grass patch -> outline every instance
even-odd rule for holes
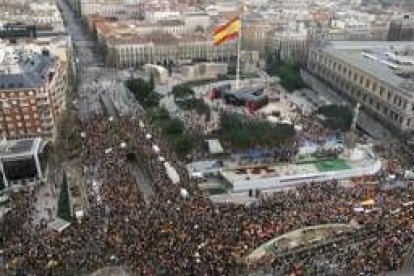
[[[339,159],[332,159],[330,160],[323,160],[314,162],[315,167],[316,167],[319,172],[326,172],[342,170],[350,169],[351,168],[347,163],[345,160]]]

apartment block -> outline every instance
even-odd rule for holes
[[[18,139],[32,137],[54,137],[55,127],[56,122],[59,115],[65,107],[65,96],[68,89],[68,64],[65,55],[54,55],[50,50],[43,47],[37,47],[33,45],[12,45],[0,44],[0,137],[11,139]]]

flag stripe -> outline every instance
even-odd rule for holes
[[[215,46],[218,46],[222,44],[227,41],[237,38],[239,36],[239,32],[238,31],[236,32],[230,33],[220,38],[219,40],[215,40],[214,43]]]
[[[231,20],[225,24],[221,26],[220,26],[214,30],[213,35],[215,35],[225,30],[226,29],[235,22],[240,20],[239,16],[234,17],[232,20]]]
[[[231,24],[224,30],[214,35],[214,41],[219,40],[223,37],[231,33],[237,32],[239,31],[241,26],[240,21],[236,21]]]

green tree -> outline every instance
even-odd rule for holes
[[[222,113],[220,121],[221,125],[220,132],[221,138],[237,148],[248,148],[257,145],[264,146],[279,145],[291,141],[295,134],[295,131],[292,125],[286,124],[275,124],[265,121],[252,120],[240,115],[226,113]]]
[[[181,120],[175,118],[166,122],[164,129],[166,135],[175,135],[183,133],[184,129],[184,125]]]
[[[70,210],[69,193],[68,189],[66,173],[64,173],[63,176],[63,180],[61,186],[60,193],[58,201],[58,209],[57,216],[65,220],[69,221],[72,219]]]
[[[150,75],[149,84],[151,92],[153,92],[155,87],[155,80],[154,75],[152,72]]]
[[[130,79],[126,81],[126,87],[132,92],[135,97],[137,101],[139,101],[144,108],[150,108],[158,106],[159,102],[161,98],[154,90],[155,85],[154,80],[154,75],[151,73],[149,81],[147,81],[141,78],[134,79]]]
[[[276,76],[280,77],[280,82],[283,87],[289,92],[306,87],[306,86],[300,74],[300,68],[298,65],[288,64],[281,61],[277,57],[274,53],[268,55],[266,66],[266,70],[269,75]]]
[[[354,115],[352,111],[348,106],[334,105],[328,105],[324,106],[320,106],[316,112],[317,115],[322,115],[323,117],[322,123],[325,127],[338,130],[347,131],[350,127],[352,123],[353,117]]]
[[[174,140],[173,145],[175,151],[178,155],[182,156],[190,153],[194,146],[194,141],[193,137],[189,134],[185,133],[187,134],[180,135],[177,139]]]

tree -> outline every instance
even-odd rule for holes
[[[269,75],[275,75],[281,78],[281,84],[286,90],[291,92],[295,90],[300,89],[305,87],[305,83],[304,83],[300,74],[300,67],[297,65],[287,64],[282,61],[277,60],[272,54],[268,60],[266,64],[266,70]]]
[[[130,79],[126,81],[126,85],[128,89],[132,92],[136,99],[136,100],[140,102],[143,107],[148,108],[158,106],[160,98],[160,96],[154,92],[155,82],[153,73],[152,75],[151,73],[149,81],[145,81],[144,79],[140,78],[134,79]]]
[[[322,115],[323,117],[322,122],[325,127],[337,130],[348,131],[351,126],[353,119],[354,114],[350,108],[346,106],[334,105],[327,105],[318,108],[316,112],[317,115]]]
[[[183,133],[184,129],[184,124],[178,119],[175,118],[168,121],[167,122],[165,126],[164,130],[167,135],[175,135]]]
[[[61,186],[60,193],[58,201],[58,209],[57,216],[65,220],[69,221],[72,219],[70,210],[69,193],[68,189],[66,173],[64,173],[62,182],[63,181]]]
[[[155,87],[155,82],[154,75],[152,72],[150,75],[149,84],[151,92],[153,92]]]
[[[220,134],[222,139],[228,142],[235,147],[245,149],[256,145],[263,146],[269,146],[283,144],[290,141],[294,137],[295,133],[294,126],[287,124],[273,124],[266,121],[252,120],[241,115],[226,113],[222,113],[220,120],[221,127],[220,128]]]
[[[177,139],[174,140],[173,145],[174,149],[177,154],[182,156],[187,154],[190,153],[194,146],[194,141],[193,137],[189,134],[185,133],[187,134],[180,135]]]

